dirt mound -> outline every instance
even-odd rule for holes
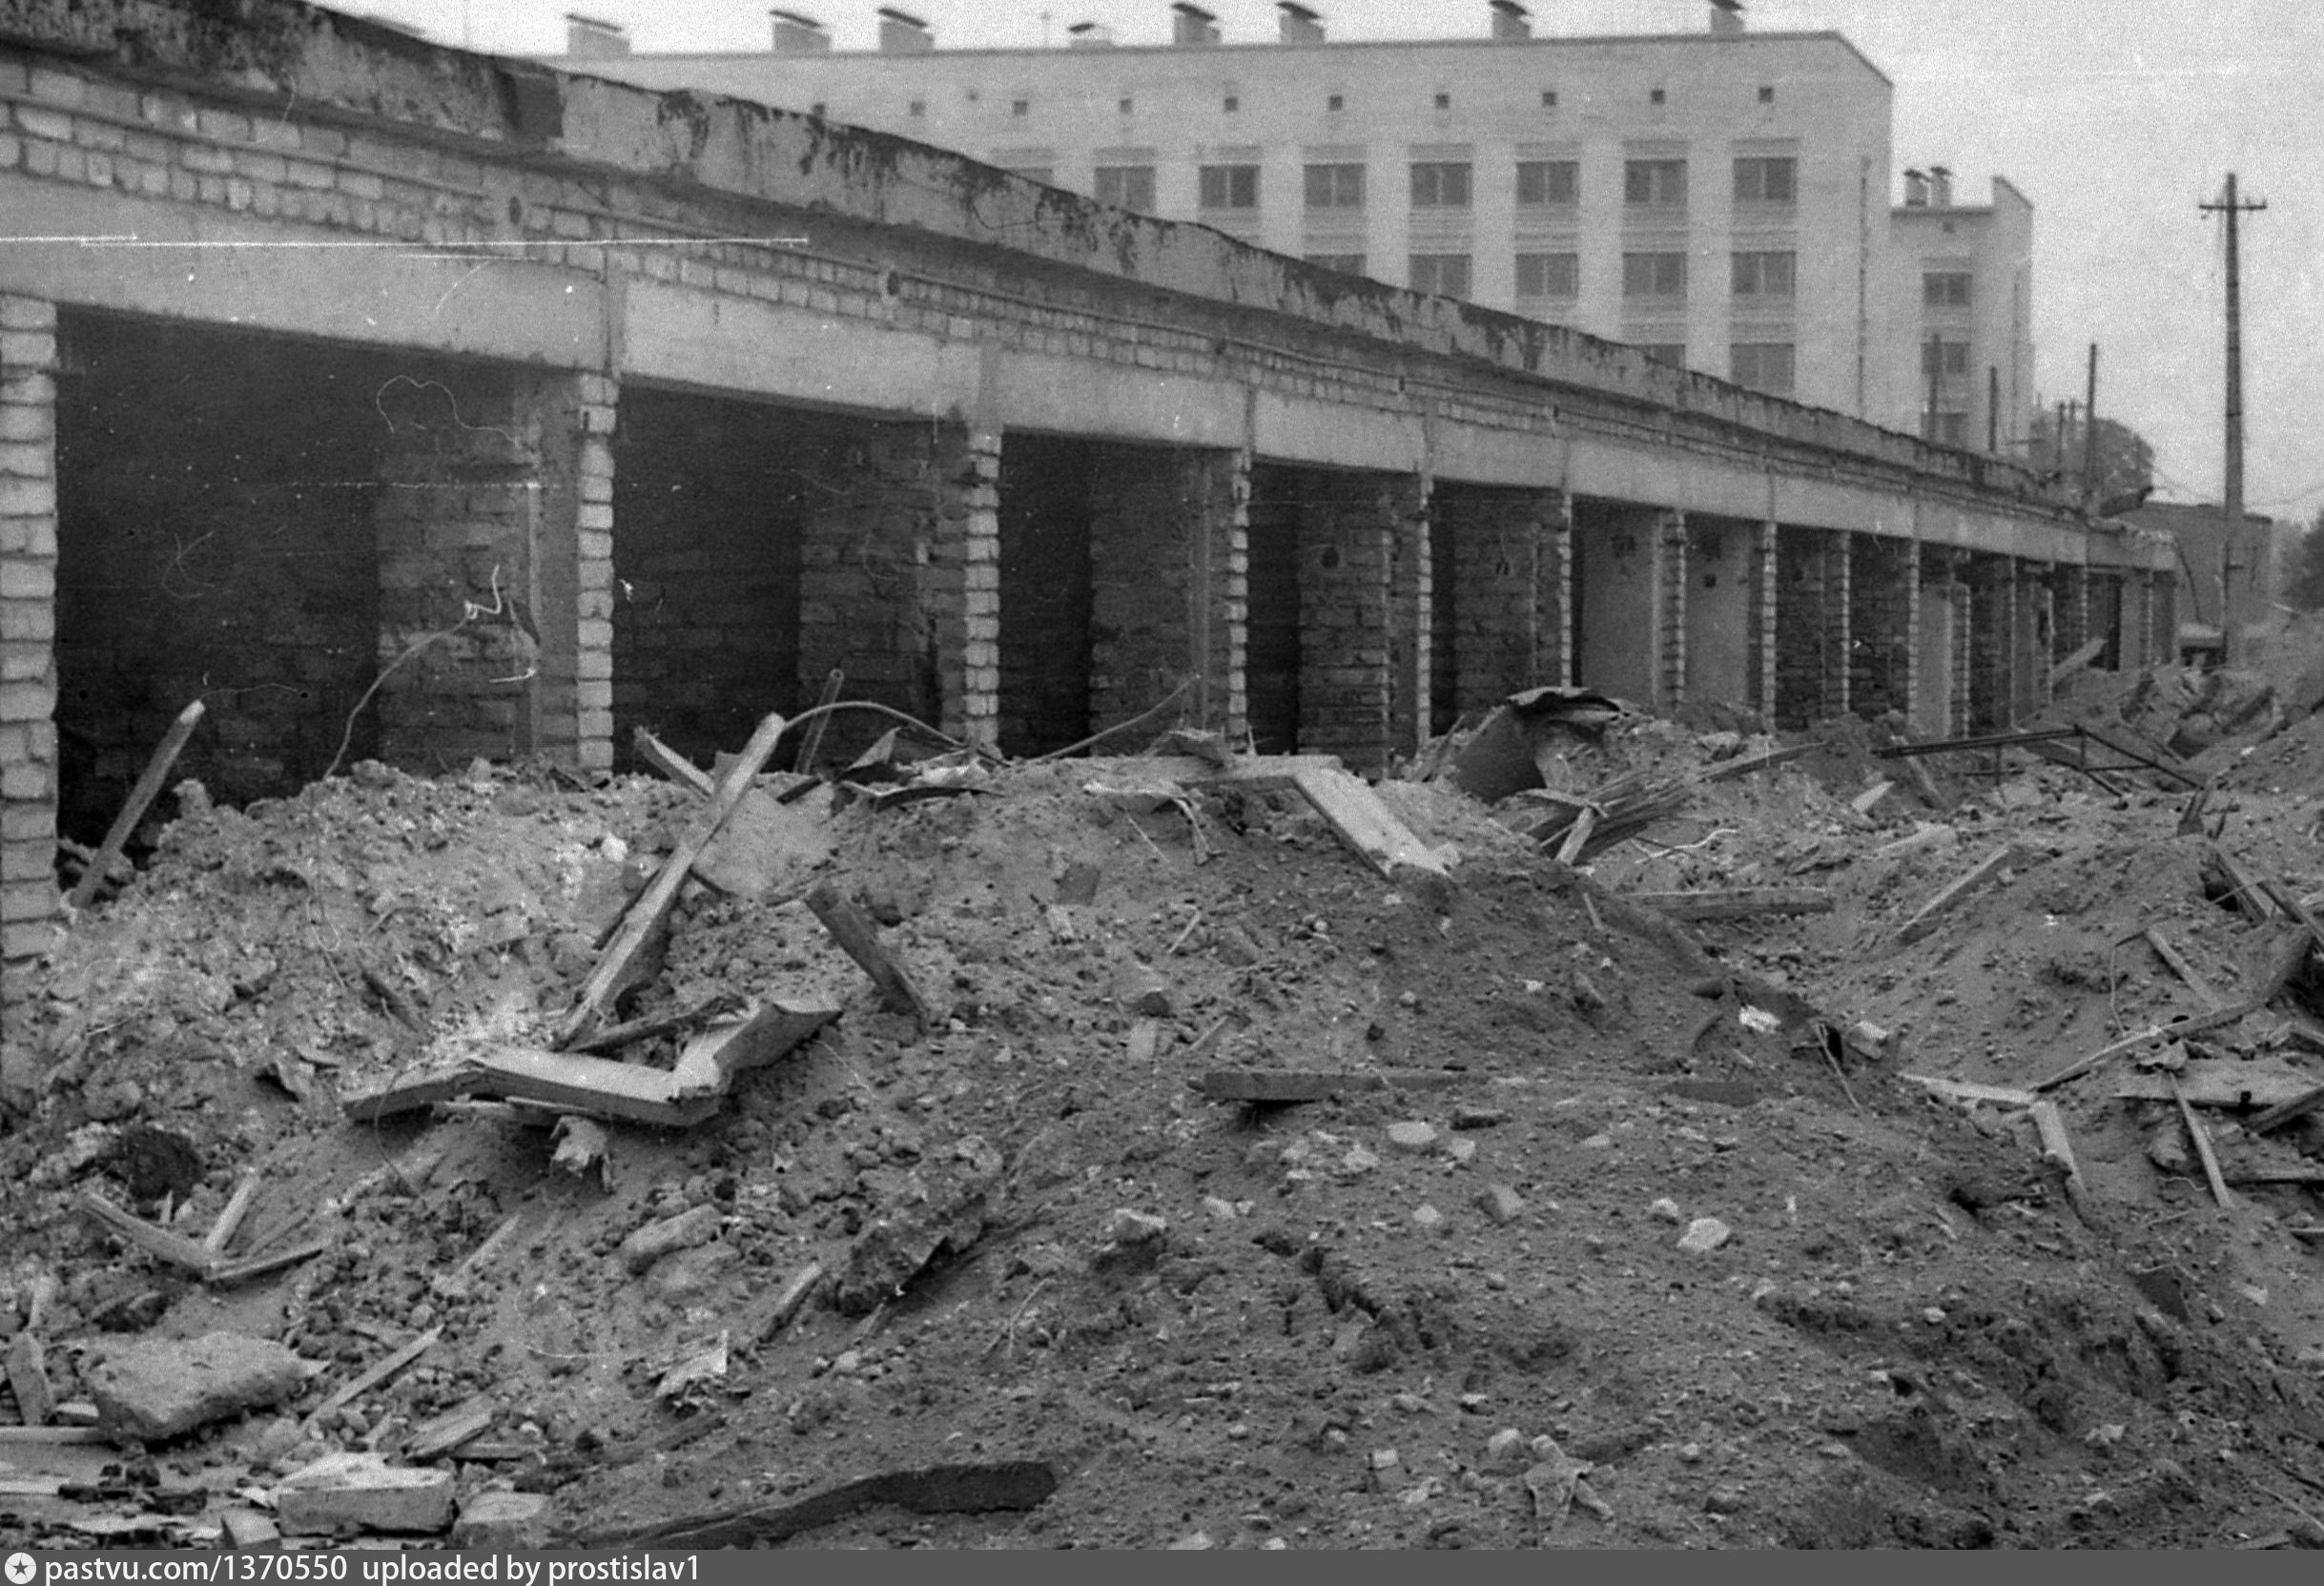
[[[2209,1545],[2290,1522],[2324,1426],[2285,1317],[2316,1302],[2282,1188],[2228,1214],[2159,1179],[2124,1107],[2087,1085],[2064,1097],[2096,1212],[2086,1222],[2022,1121],[1934,1099],[1902,1070],[2020,1084],[2175,1000],[2135,929],[2159,917],[2190,960],[2237,986],[2259,931],[2200,898],[2198,838],[2171,839],[2175,799],[2108,800],[2043,767],[1934,827],[1909,796],[1854,809],[1871,742],[1841,734],[1813,760],[1691,786],[1687,808],[1575,874],[1442,784],[1384,783],[1379,794],[1429,847],[1458,852],[1453,885],[1379,877],[1290,790],[1212,789],[1181,804],[1140,759],[1003,767],[977,792],[832,812],[826,875],[865,909],[938,1012],[932,1028],[890,1009],[787,886],[762,900],[690,889],[657,974],[622,1012],[646,1017],[717,997],[838,997],[847,1012],[822,1038],[737,1082],[722,1112],[689,1131],[614,1126],[605,1172],[559,1169],[548,1112],[477,1101],[357,1126],[332,1100],[451,1037],[539,1043],[698,799],[673,786],[487,769],[432,782],[368,768],[290,801],[181,818],[130,891],[77,921],[20,1040],[49,1074],[34,1113],[0,1143],[0,1211],[19,1232],[0,1289],[0,1334],[36,1317],[55,1396],[72,1402],[116,1341],[231,1330],[279,1341],[327,1369],[290,1407],[223,1420],[110,1476],[125,1498],[0,1497],[9,1538],[216,1535],[221,1511],[329,1449],[368,1447],[449,1470],[463,1498],[496,1485],[548,1494],[558,1534],[602,1539],[711,1514],[729,1538],[928,1546]],[[100,1229],[75,1198],[93,1189],[198,1240],[247,1173],[257,1184],[237,1256],[319,1243],[323,1253],[269,1277],[212,1291]],[[1691,776],[1760,744],[1648,723],[1566,761],[1575,789],[1641,770]],[[1779,883],[1828,890],[1830,913],[1677,928],[1621,894]],[[1337,1094],[1281,1107],[1211,1102],[1196,1083],[1224,1069],[1337,1074]],[[2001,843],[2022,856],[1928,937],[1886,946],[1928,895]],[[318,1414],[331,1390],[438,1328],[410,1366]],[[486,1428],[447,1455],[412,1448],[433,1419],[465,1413]],[[73,1480],[117,1452],[42,1451]],[[630,1062],[667,1067],[685,1036],[628,1047]],[[192,1165],[140,1136],[179,1136]]]

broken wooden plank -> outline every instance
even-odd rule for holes
[[[2087,1192],[2061,1111],[2055,1102],[2041,1099],[2033,1103],[2030,1112],[2042,1143],[2044,1158],[2063,1170],[2068,1201],[2079,1214],[2088,1221]]]
[[[1216,1101],[1273,1104],[1288,1104],[1327,1099],[1335,1095],[1388,1089],[1446,1089],[1463,1082],[1466,1076],[1443,1070],[1388,1070],[1363,1072],[1303,1070],[1224,1069],[1207,1072],[1188,1085]]]
[[[2142,937],[2163,961],[2197,997],[2209,1009],[2222,1005],[2223,999],[2216,990],[2155,927],[2149,926],[2141,931]]]
[[[1030,1511],[1056,1492],[1059,1479],[1055,1466],[1046,1460],[1021,1460],[980,1465],[956,1465],[871,1476],[790,1502],[749,1504],[651,1524],[582,1534],[560,1539],[556,1545],[587,1548],[615,1547],[697,1550],[770,1546],[813,1529],[839,1521],[870,1506],[885,1505],[922,1514]]]
[[[720,1096],[682,1097],[674,1074],[600,1059],[503,1045],[473,1053],[466,1061],[470,1074],[469,1093],[550,1103],[558,1107],[666,1126],[692,1126],[715,1113]]]
[[[45,1351],[39,1337],[29,1329],[20,1329],[10,1342],[0,1368],[15,1396],[21,1419],[26,1426],[44,1427],[54,1417],[56,1403],[54,1392],[46,1371]]]
[[[922,1031],[936,1023],[936,1013],[911,975],[880,943],[875,924],[829,880],[816,883],[804,900],[836,943],[865,971],[879,991],[884,1004],[892,1011],[910,1014]]]
[[[224,1287],[254,1280],[321,1255],[331,1247],[329,1241],[317,1240],[273,1251],[261,1253],[232,1261],[221,1261],[206,1274],[206,1280],[212,1287]]]
[[[81,1210],[97,1218],[120,1237],[169,1264],[196,1276],[206,1276],[215,1266],[216,1256],[203,1244],[161,1228],[114,1205],[93,1190],[83,1189],[75,1201]]]
[[[633,733],[633,747],[638,756],[669,779],[705,796],[712,794],[714,784],[712,777],[665,744],[644,727],[638,727]]]
[[[105,879],[165,782],[167,775],[207,709],[203,701],[196,700],[177,713],[94,855],[67,899],[72,909],[83,908]]]
[[[111,1444],[113,1435],[93,1426],[65,1425],[43,1426],[0,1426],[0,1446],[79,1446]]]
[[[2205,844],[2204,860],[2206,866],[2216,871],[2236,908],[2255,923],[2266,925],[2273,922],[2281,911],[2255,876],[2221,846],[2214,842]]]
[[[834,668],[830,670],[813,708],[807,713],[813,718],[804,734],[792,760],[792,771],[812,776],[828,722],[844,686],[845,673],[843,669]]]
[[[2167,776],[2190,789],[2198,789],[2207,785],[2205,780],[2162,758],[2170,752],[2161,746],[2150,746],[2153,752],[2124,733],[2087,721],[2077,724],[2075,731],[2140,766]]]
[[[811,1261],[792,1277],[777,1296],[769,1317],[759,1335],[762,1343],[768,1341],[789,1325],[826,1277],[826,1270],[821,1263]]]
[[[810,1040],[840,1017],[843,1010],[833,1004],[787,1004],[770,999],[732,1022],[718,1025],[696,1036],[683,1051],[672,1072],[675,1097],[683,1099],[698,1095],[725,1093],[738,1075],[770,1064]]]
[[[415,1428],[404,1443],[403,1457],[412,1463],[424,1463],[459,1449],[489,1430],[499,1417],[499,1406],[487,1395],[480,1394]]]
[[[761,721],[748,744],[717,782],[707,811],[680,840],[653,882],[633,902],[557,1032],[552,1047],[563,1048],[588,1033],[615,999],[634,981],[654,940],[666,925],[682,886],[701,852],[731,814],[772,752],[786,725],[781,715],[771,712]]]
[[[352,1122],[368,1123],[416,1110],[471,1094],[474,1077],[463,1059],[438,1060],[391,1071],[367,1083],[360,1083],[339,1092],[341,1114]]]
[[[2207,1182],[2216,1204],[2223,1209],[2231,1209],[2237,1203],[2224,1179],[2208,1131],[2195,1113],[2174,1075],[2167,1075],[2174,1102],[2203,1167]]]
[[[2064,681],[2086,668],[2105,650],[2108,641],[2105,636],[2087,642],[2055,664],[2050,669],[2049,684],[2053,690]]]
[[[2247,1127],[2253,1133],[2267,1133],[2307,1115],[2324,1108],[2324,1084],[2318,1084],[2271,1106],[2249,1122]]]
[[[1555,857],[1559,863],[1570,866],[1576,865],[1594,833],[1601,814],[1597,806],[1586,802],[1581,804],[1557,851]]]
[[[1690,921],[1745,918],[1770,916],[1831,913],[1835,902],[1829,891],[1813,888],[1768,887],[1622,894],[1632,902],[1656,909],[1672,918]]]
[[[1399,866],[1416,869],[1441,877],[1449,875],[1442,859],[1421,842],[1363,780],[1342,770],[1310,769],[1296,773],[1292,783],[1341,838],[1384,877],[1392,879]]]
[[[2175,1073],[2143,1072],[2126,1076],[2109,1094],[2115,1100],[2168,1101],[2171,1099],[2170,1080],[2175,1080],[2188,1100],[2195,1104],[2223,1108],[2271,1108],[2303,1095],[2315,1083],[2313,1078],[2260,1063],[2207,1061],[2192,1063]]]
[[[1819,746],[1813,742],[1779,748],[1716,764],[1696,774],[1693,780],[1704,783],[1717,782],[1773,768],[1814,752]]]
[[[687,1006],[637,1019],[606,1028],[573,1043],[565,1050],[581,1055],[604,1054],[635,1040],[694,1027],[737,1009],[741,1000],[730,994],[717,994]]]
[[[1974,1103],[1983,1103],[2029,1108],[2041,1099],[2031,1090],[1905,1073],[1899,1077],[1947,1099]]]
[[[411,1339],[357,1377],[326,1397],[305,1419],[305,1426],[311,1430],[324,1418],[379,1386],[410,1365],[442,1338],[445,1326],[439,1324]]]
[[[1850,807],[1857,814],[1868,817],[1873,810],[1896,789],[1894,780],[1882,780],[1868,788],[1850,800]]]
[[[1166,754],[1142,757],[1139,767],[1141,777],[1148,773],[1200,792],[1225,786],[1247,792],[1279,791],[1294,787],[1298,775],[1314,771],[1345,771],[1344,761],[1333,755],[1301,754],[1237,757],[1224,769],[1194,754]]]
[[[204,1246],[214,1257],[222,1255],[238,1230],[256,1196],[259,1176],[256,1169],[246,1169],[239,1178],[233,1194],[203,1240]]]
[[[2324,1165],[2306,1164],[2275,1165],[2252,1163],[2239,1164],[2223,1175],[2228,1183],[2244,1185],[2291,1184],[2313,1185],[2324,1184]]]
[[[2155,1042],[2178,1039],[2235,1021],[2263,1005],[2254,999],[2247,999],[2167,1024],[2154,1026],[2123,1039],[2038,1081],[2027,1087],[2040,1094],[2086,1075],[2113,1059]]]
[[[1899,928],[1895,939],[1900,945],[1912,943],[1933,931],[1939,922],[1974,894],[1995,880],[2016,856],[2015,845],[2005,843],[1934,896]]]

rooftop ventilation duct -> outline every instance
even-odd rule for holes
[[[1521,40],[1532,37],[1532,26],[1527,9],[1515,0],[1491,0],[1491,36],[1496,40]]]
[[[892,8],[880,8],[876,13],[879,20],[878,45],[880,52],[888,54],[914,54],[931,52],[935,46],[933,35],[926,21]]]
[[[1929,201],[1932,207],[1948,208],[1953,204],[1952,173],[1949,168],[1940,165],[1932,165],[1928,170],[1929,191]]]
[[[1280,43],[1293,45],[1311,45],[1325,43],[1326,35],[1322,17],[1319,12],[1293,0],[1279,0]]]
[[[1927,175],[1918,169],[1908,169],[1903,172],[1905,206],[1917,208],[1927,207],[1929,198],[1929,183]]]
[[[1740,35],[1745,31],[1741,0],[1711,0],[1710,28],[1714,34],[1725,36]]]
[[[830,52],[832,40],[829,33],[818,20],[801,13],[780,10],[771,11],[772,26],[772,51],[777,54],[793,55]]]
[[[1212,13],[1185,0],[1178,0],[1173,6],[1173,44],[1182,47],[1218,45],[1221,41],[1221,31]]]
[[[1083,50],[1112,48],[1116,42],[1113,29],[1103,24],[1086,21],[1071,25],[1067,30],[1069,49]]]
[[[620,25],[569,12],[565,14],[567,27],[567,54],[576,57],[601,58],[628,55],[632,51],[625,31]]]

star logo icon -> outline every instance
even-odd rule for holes
[[[34,1558],[28,1553],[17,1552],[10,1555],[5,1562],[5,1575],[10,1586],[30,1586],[38,1573],[38,1567]]]

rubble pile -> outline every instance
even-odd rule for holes
[[[2313,793],[2259,775],[2317,730],[2303,717],[2231,762],[2200,801],[2149,769],[2096,779],[2017,750],[1904,757],[1877,723],[1779,743],[1557,698],[1459,735],[1373,791],[1316,760],[1245,760],[1182,734],[1146,754],[1006,765],[955,756],[830,785],[729,766],[730,817],[710,775],[581,783],[527,766],[422,779],[368,764],[286,801],[211,810],[193,788],[145,872],[79,917],[10,1042],[0,1210],[16,1231],[0,1275],[0,1532],[10,1540],[303,1547],[357,1534],[413,1545],[1345,1546],[2273,1546],[2324,1543],[2324,1309],[2314,1234],[2324,1127],[2298,1098],[2324,1081],[2307,895],[2324,886]]]

